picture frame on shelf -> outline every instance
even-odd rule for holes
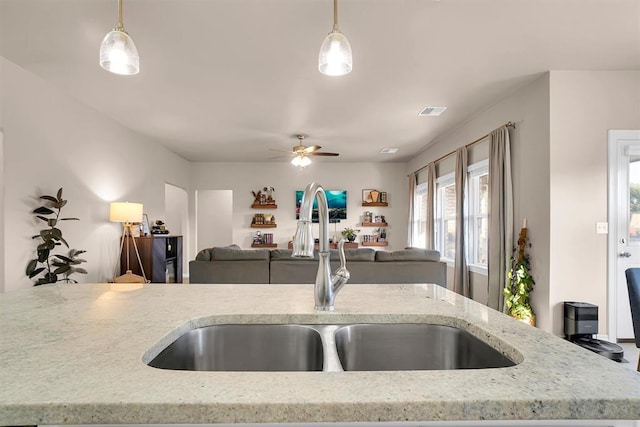
[[[377,192],[377,190],[375,189],[363,189],[362,192],[362,203],[372,203],[373,201],[372,196],[372,192]]]

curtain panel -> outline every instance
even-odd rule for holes
[[[467,189],[468,155],[466,145],[456,150],[455,186],[456,194],[456,230],[454,268],[454,291],[466,297],[471,297],[469,274],[467,262],[466,237],[467,233],[465,224],[467,216],[467,207],[465,202]]]
[[[415,245],[414,238],[414,234],[416,226],[415,200],[416,191],[417,183],[417,173],[411,173],[408,177],[408,186],[409,206],[408,219],[409,217],[408,226],[407,243],[407,247],[412,247]]]
[[[435,249],[435,220],[434,216],[435,210],[435,195],[436,167],[435,162],[430,162],[427,167],[427,197],[426,230],[426,249]]]
[[[489,194],[488,259],[488,306],[500,311],[504,311],[504,298],[502,291],[506,284],[506,277],[509,266],[513,243],[513,197],[511,167],[510,144],[508,128],[504,126],[493,131],[490,136],[489,149]]]

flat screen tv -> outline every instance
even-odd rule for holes
[[[325,190],[329,213],[329,222],[335,222],[341,220],[345,220],[347,217],[347,190]],[[304,191],[298,190],[296,193],[296,219],[299,219],[299,214],[302,202]],[[312,222],[319,222],[317,204],[317,200],[314,200],[312,215]]]

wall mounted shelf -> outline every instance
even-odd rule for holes
[[[260,244],[252,243],[251,247],[256,248],[277,248],[277,244]]]
[[[363,202],[362,205],[364,207],[386,207],[388,206],[388,202]]]
[[[276,228],[277,226],[277,224],[265,223],[266,224],[252,223],[251,226],[251,228]]]
[[[361,245],[364,246],[388,246],[388,242],[384,241],[386,242],[362,242]]]
[[[278,208],[277,204],[253,204],[252,203],[251,208],[256,209],[276,209]]]
[[[384,222],[362,222],[361,226],[366,227],[388,227],[388,223]]]

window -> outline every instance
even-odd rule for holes
[[[435,245],[437,250],[439,250],[442,258],[447,261],[453,261],[455,257],[456,216],[456,191],[453,173],[441,177],[437,180],[436,185],[435,218],[434,217],[435,239]]]
[[[468,244],[469,265],[486,268],[488,260],[488,205],[489,201],[488,196],[488,163],[486,160],[469,167],[469,181],[468,204],[469,208],[468,227]]]
[[[468,263],[473,271],[486,274],[488,259],[488,160],[473,164],[468,169],[468,187],[466,205],[466,211],[467,247]],[[449,262],[453,262],[455,258],[456,220],[456,190],[454,172],[436,179],[435,209],[434,216],[435,249],[439,251],[443,260]],[[427,183],[417,186],[414,204],[414,241],[416,246],[426,247],[426,231]]]
[[[414,247],[426,248],[427,207],[428,205],[427,183],[422,183],[417,186],[416,189],[414,201],[414,214],[413,235],[412,239]]]

